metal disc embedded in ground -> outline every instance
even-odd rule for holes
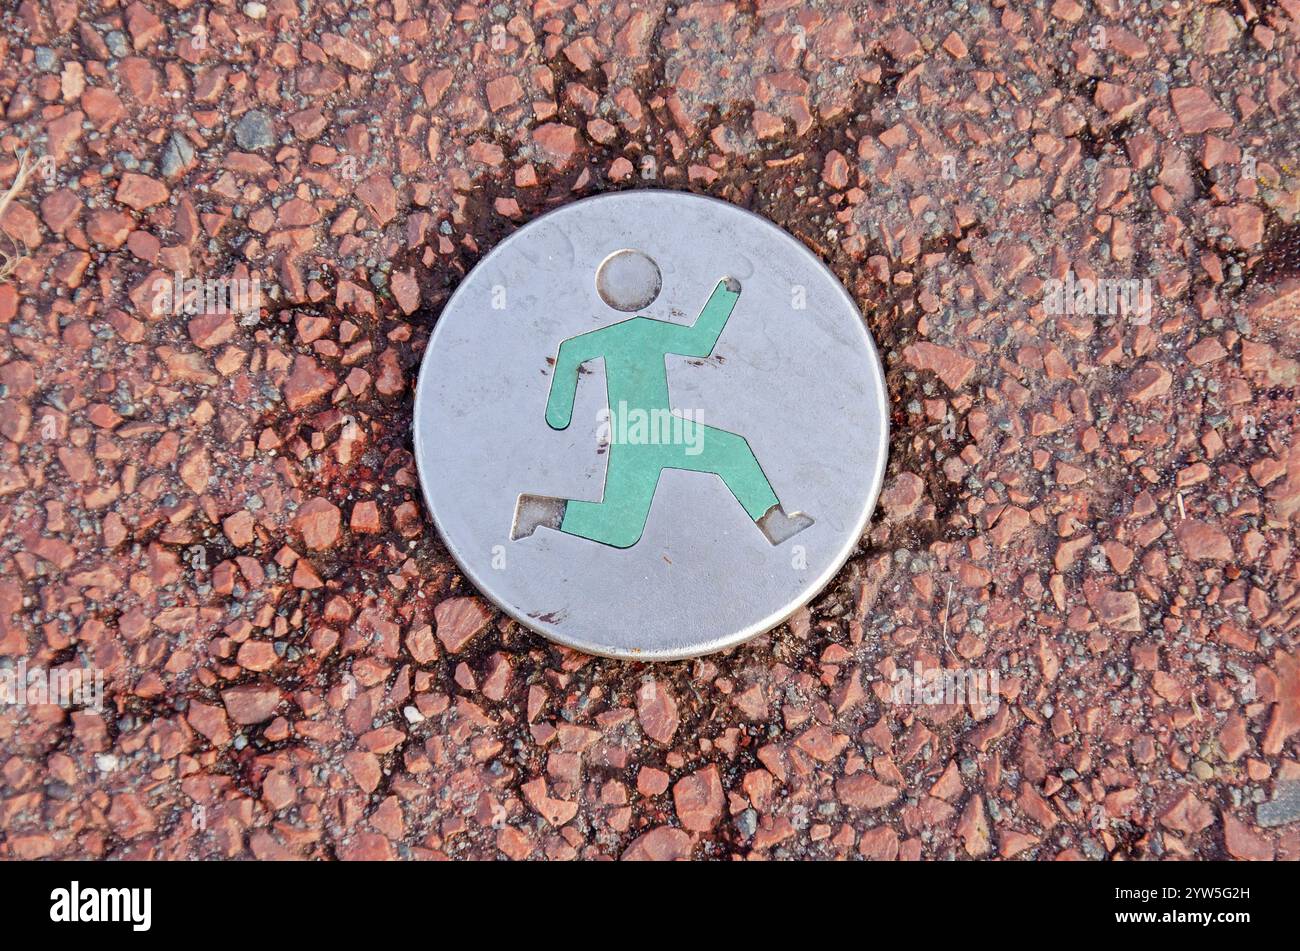
[[[683,193],[640,189],[580,201],[543,216],[502,242],[465,278],[444,309],[424,356],[415,403],[415,452],[426,501],[448,549],[480,591],[521,623],[560,643],[591,653],[647,660],[686,658],[735,645],[778,624],[826,585],[856,546],[877,498],[887,451],[886,397],[877,352],[853,301],[828,269],[797,240],[757,215],[718,201]]]

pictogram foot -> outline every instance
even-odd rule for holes
[[[539,528],[548,528],[559,530],[567,507],[567,500],[558,498],[524,494],[518,497],[511,533],[511,541],[530,536]]]
[[[814,524],[813,518],[801,512],[787,514],[779,503],[770,509],[755,522],[771,544],[778,545]]]

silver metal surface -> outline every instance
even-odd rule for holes
[[[639,660],[673,660],[727,648],[778,625],[826,585],[858,543],[879,494],[887,453],[887,403],[879,357],[854,302],[830,271],[795,238],[750,211],[679,191],[637,190],[585,199],[544,215],[503,241],[475,267],[448,301],[429,341],[415,397],[414,451],[427,504],[449,550],[479,591],[522,624],[560,643],[586,652]],[[666,357],[672,411],[745,439],[782,506],[756,522],[720,477],[709,472],[664,468],[640,539],[626,548],[559,531],[564,499],[601,501],[611,432],[604,361],[596,359],[581,366],[570,426],[554,430],[545,419],[557,353],[564,340],[638,316],[690,327],[720,281],[740,294],[710,355]],[[517,508],[533,520],[531,533],[512,540]]]

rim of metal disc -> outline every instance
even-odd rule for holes
[[[462,279],[443,306],[427,342],[416,383],[412,420],[413,448],[423,500],[444,545],[463,574],[487,601],[523,626],[553,642],[585,654],[626,661],[663,662],[694,658],[734,648],[783,624],[825,590],[851,556],[876,509],[887,467],[890,429],[888,397],[883,366],[875,341],[859,308],[837,275],[799,239],[763,216],[741,206],[712,197],[675,189],[634,188],[586,197],[549,210],[521,226],[488,251]],[[432,464],[439,450],[424,443],[419,422],[427,397],[432,362],[429,358],[443,328],[443,317],[451,311],[477,271],[492,257],[513,243],[525,239],[530,231],[554,215],[572,212],[578,206],[619,202],[649,196],[661,196],[707,204],[750,218],[758,226],[771,230],[796,247],[807,262],[832,279],[836,292],[858,320],[858,327],[873,365],[881,417],[879,453],[869,477],[864,506],[853,529],[822,572],[804,587],[804,592],[785,609],[757,620],[734,633],[683,650],[622,648],[581,641],[493,595],[492,590],[442,528],[431,494]]]

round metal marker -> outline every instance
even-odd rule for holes
[[[414,444],[424,495],[446,545],[477,589],[519,622],[562,644],[591,653],[640,660],[676,659],[728,648],[777,625],[822,589],[856,546],[878,497],[887,452],[887,402],[876,348],[851,297],[818,258],[780,228],[738,207],[686,193],[639,189],[578,201],[535,220],[501,243],[472,270],[447,303],[429,342],[416,392]]]

